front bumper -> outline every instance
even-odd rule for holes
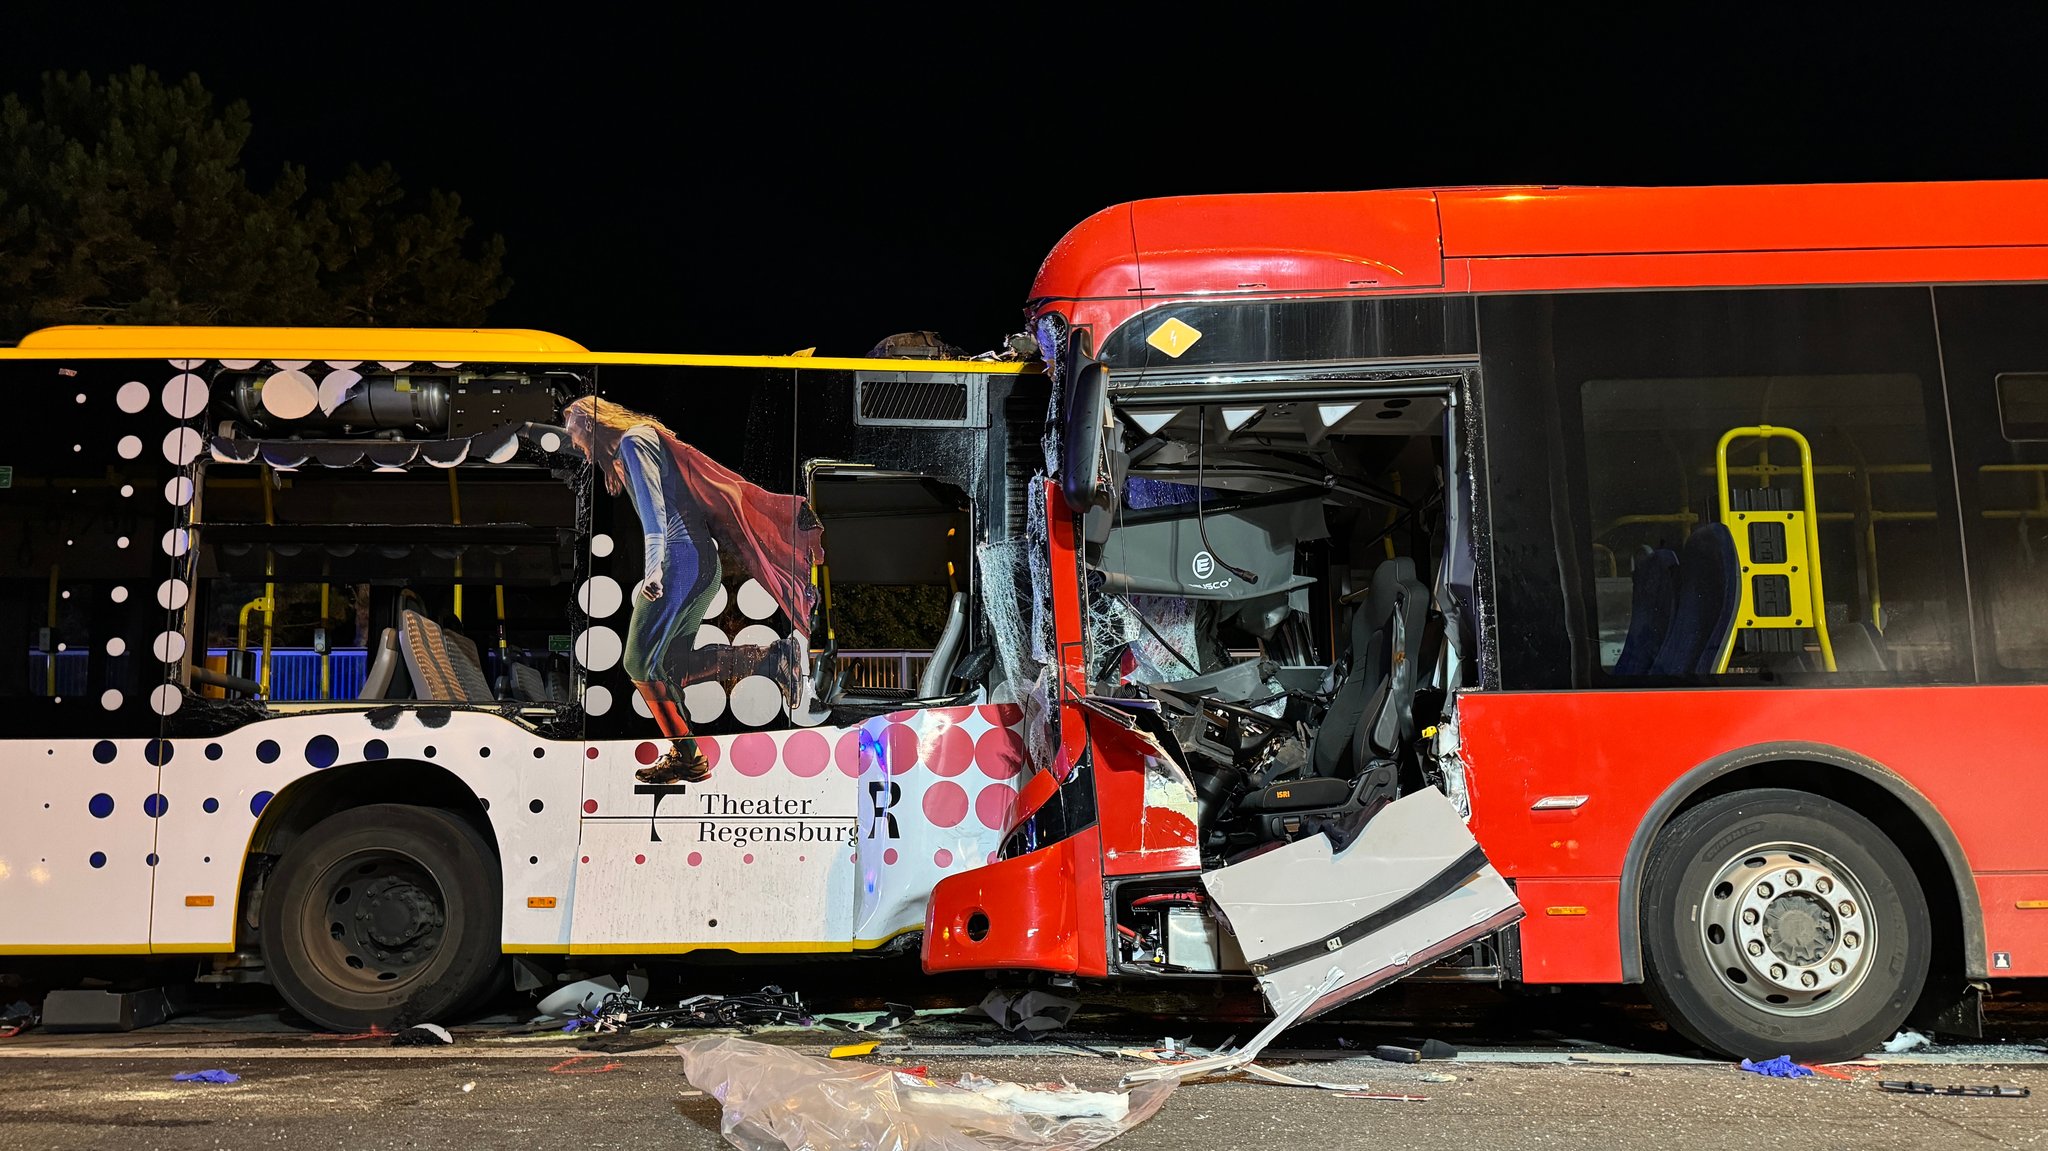
[[[941,880],[929,898],[922,951],[923,968],[930,973],[977,970],[1033,970],[1094,977],[1107,975],[1099,827],[1090,827],[1052,845]]]

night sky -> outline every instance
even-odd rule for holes
[[[973,352],[1022,327],[1020,307],[1038,261],[1065,230],[1099,207],[1150,195],[1502,183],[1744,183],[2048,177],[2048,17],[2014,15],[1935,24],[1932,6],[1878,18],[1846,6],[1830,17],[1715,8],[1709,18],[1658,8],[1631,26],[1577,17],[1563,6],[1521,5],[1510,18],[1457,4],[1435,23],[1399,22],[1373,7],[1241,5],[1223,22],[1152,4],[1106,24],[1068,6],[976,6],[961,24],[862,7],[817,25],[805,7],[754,4],[745,16],[606,14],[596,5],[551,5],[546,20],[329,6],[256,8],[244,21],[198,16],[201,5],[135,9],[75,3],[19,6],[0,18],[0,90],[31,92],[44,69],[110,71],[141,63],[172,79],[196,71],[218,98],[247,100],[257,128],[246,159],[259,186],[286,160],[307,164],[316,180],[354,162],[390,161],[412,187],[457,191],[480,230],[506,236],[514,287],[492,322],[549,329],[604,350],[858,354],[891,332],[929,328]]]

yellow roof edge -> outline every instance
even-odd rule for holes
[[[564,337],[532,329],[283,328],[112,325],[69,325],[41,329],[24,337],[16,348],[0,347],[0,360],[89,359],[283,359],[433,362],[507,362],[529,364],[793,368],[1015,374],[1033,370],[1036,365],[1019,362],[937,360],[889,358],[594,352]]]
[[[360,328],[99,325],[60,325],[32,331],[19,342],[18,349],[41,352],[140,354],[169,346],[214,358],[272,358],[276,356],[345,355],[453,353],[575,353],[585,351],[582,345],[559,335],[532,329],[498,328]]]

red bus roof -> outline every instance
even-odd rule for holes
[[[1096,213],[1068,233],[1045,260],[1033,285],[1032,300],[1155,300],[1168,296],[1403,291],[1519,291],[1704,286],[2048,280],[2048,181],[1656,188],[1516,187],[1174,197],[1131,202]]]

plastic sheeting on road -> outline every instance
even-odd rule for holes
[[[723,1107],[722,1133],[742,1151],[802,1151],[809,1148],[870,1148],[879,1151],[1084,1151],[1102,1145],[1153,1115],[1175,1088],[1172,1081],[1145,1084],[1127,1093],[1051,1089],[965,1077],[956,1085],[938,1083],[915,1073],[867,1064],[820,1059],[762,1043],[721,1036],[679,1044],[690,1085],[717,1098]]]

